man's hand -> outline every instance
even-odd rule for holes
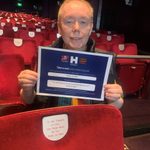
[[[122,99],[123,95],[123,92],[122,87],[118,84],[106,84],[104,87],[105,98],[107,99],[108,103],[117,107],[118,108],[120,108],[123,104],[123,97]]]
[[[31,70],[25,70],[21,72],[18,76],[18,81],[21,87],[21,88],[26,89],[32,89],[35,85],[37,81],[37,77],[38,77],[37,73]]]
[[[18,81],[21,87],[20,95],[25,103],[29,104],[33,103],[35,95],[35,93],[34,88],[38,78],[38,74],[36,72],[29,70],[25,70],[21,72],[18,76]]]

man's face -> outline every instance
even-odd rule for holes
[[[87,42],[91,33],[93,26],[93,22],[92,17],[93,17],[88,6],[82,3],[78,4],[70,3],[71,4],[67,4],[63,7],[61,16],[58,22],[58,30],[60,34],[61,34],[65,44],[66,48],[70,49],[81,50],[85,50]]]

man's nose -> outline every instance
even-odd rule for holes
[[[78,30],[79,30],[80,26],[78,21],[75,21],[74,26],[75,27],[73,27],[75,31]]]

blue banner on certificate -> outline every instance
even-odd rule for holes
[[[37,84],[37,94],[40,95],[52,96],[63,97],[71,97],[103,101],[104,99],[104,90],[103,86],[107,83],[108,76],[112,61],[112,55],[110,54],[95,53],[87,52],[72,50],[61,49],[48,47],[39,47],[38,58],[38,70],[39,78]]]

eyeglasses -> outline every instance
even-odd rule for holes
[[[75,26],[74,25],[76,24],[76,22],[79,24],[80,28],[84,28],[91,24],[92,23],[93,23],[92,19],[86,18],[81,18],[77,20],[73,18],[66,18],[62,20],[63,24],[66,26],[71,28]]]

